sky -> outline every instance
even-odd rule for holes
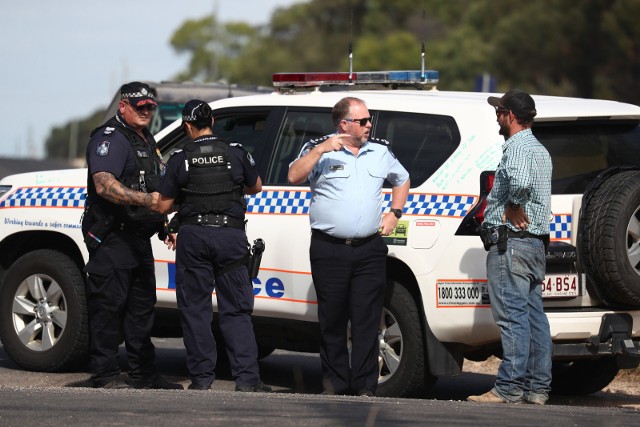
[[[268,24],[273,10],[308,0],[113,0],[103,1],[81,0],[0,0],[0,157],[43,158],[45,141],[53,126],[62,126],[71,120],[85,118],[99,109],[107,106],[122,83],[137,80],[159,81],[168,80],[187,67],[189,56],[176,54],[170,46],[171,35],[188,19],[199,19],[215,12],[221,22],[242,21],[253,25]]]

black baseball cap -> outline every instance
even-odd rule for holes
[[[147,84],[139,82],[130,82],[122,85],[120,92],[121,94],[121,100],[127,100],[133,107],[141,107],[145,105],[152,105],[157,106],[155,99],[154,101],[155,96],[152,90]]]
[[[183,122],[196,122],[210,119],[212,116],[212,112],[210,106],[204,101],[198,99],[194,99],[187,102],[183,108],[182,113],[182,118]]]
[[[533,98],[527,93],[518,89],[511,89],[500,98],[492,96],[487,99],[489,104],[496,108],[501,108],[509,110],[518,117],[524,119],[533,119],[537,114]]]

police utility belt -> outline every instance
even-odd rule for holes
[[[480,236],[484,246],[485,250],[489,251],[492,245],[497,245],[499,251],[502,252],[506,251],[507,247],[507,242],[509,238],[535,238],[543,241],[546,248],[549,243],[549,235],[537,235],[524,231],[513,231],[505,225],[491,228],[480,228]]]
[[[230,227],[244,230],[245,228],[246,221],[226,215],[218,214],[197,214],[180,221],[181,225],[199,225],[217,227]]]
[[[340,244],[355,247],[357,247],[367,243],[380,236],[381,235],[377,232],[369,236],[362,238],[357,238],[347,239],[339,238],[335,237],[316,229],[312,229],[312,237],[323,241],[336,244]]]

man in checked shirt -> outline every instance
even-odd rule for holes
[[[495,108],[501,135],[505,138],[502,158],[495,173],[495,181],[489,196],[483,224],[483,241],[489,252],[486,260],[488,285],[493,317],[500,329],[503,353],[494,388],[483,395],[469,396],[468,400],[476,402],[545,404],[550,390],[552,345],[548,320],[543,309],[541,286],[545,272],[545,247],[548,242],[550,227],[552,162],[548,152],[532,133],[531,129],[536,112],[534,101],[530,95],[520,90],[510,90],[500,98],[488,97],[488,103]]]

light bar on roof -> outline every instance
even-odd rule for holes
[[[319,72],[297,73],[275,73],[272,77],[273,85],[277,87],[307,87],[361,85],[414,86],[423,85],[434,86],[438,83],[439,77],[439,72],[434,70],[419,71],[408,70],[403,71],[375,71],[355,72],[351,73],[347,72]]]

